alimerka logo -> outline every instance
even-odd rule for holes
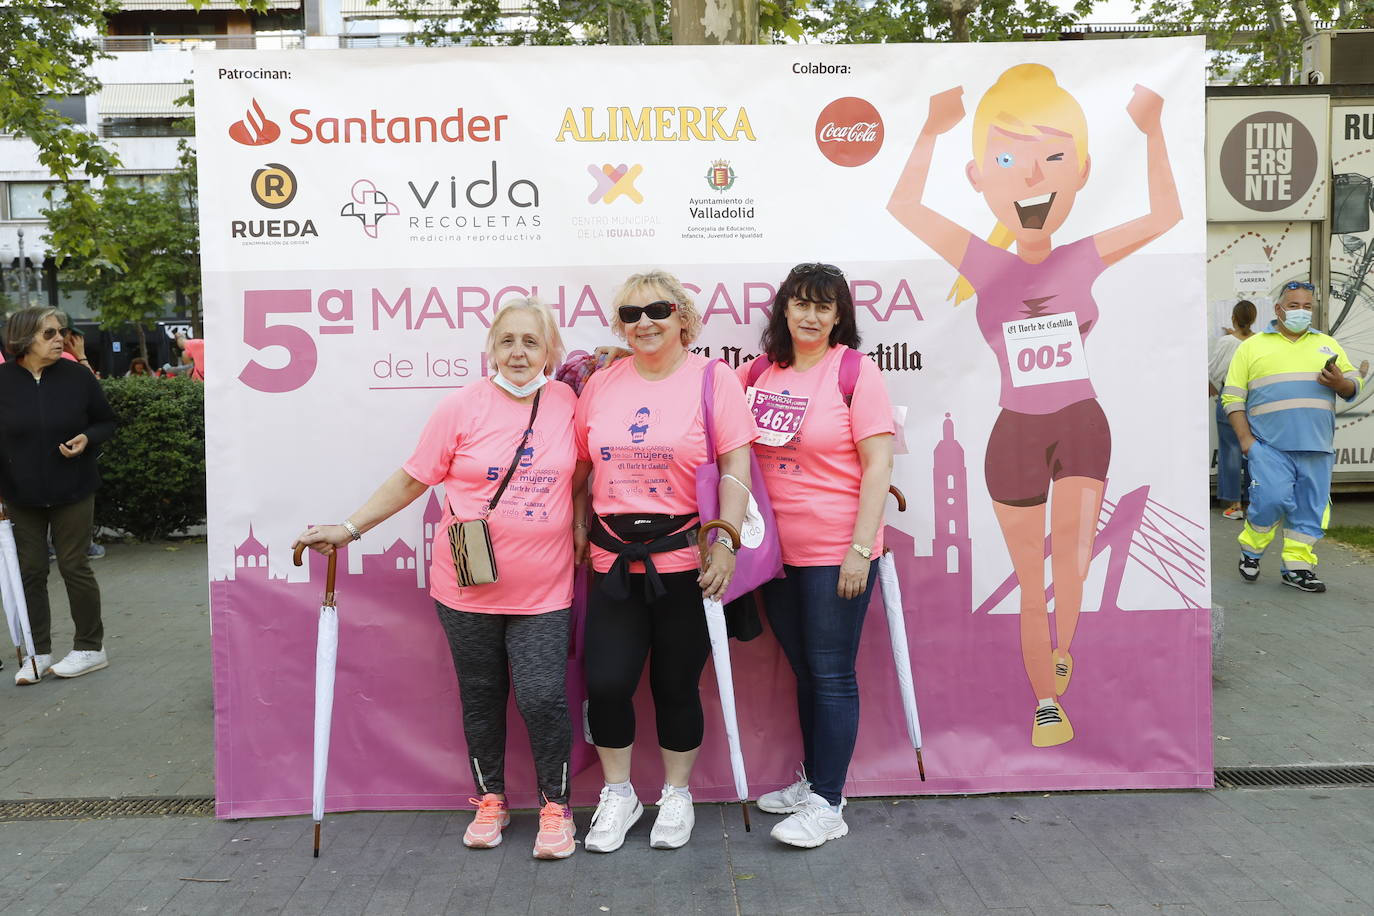
[[[566,109],[555,138],[556,143],[571,140],[580,142],[659,141],[723,141],[756,140],[746,108],[741,107],[733,110],[726,107],[681,107],[647,107],[636,109],[625,107]]]
[[[623,195],[637,204],[643,203],[644,198],[642,193],[634,187],[634,182],[643,173],[643,166],[638,164],[631,166],[624,164],[614,165],[608,163],[600,165],[592,164],[587,166],[587,171],[596,184],[587,199],[589,204],[601,203],[610,204]]]
[[[254,97],[246,111],[244,119],[233,123],[228,129],[229,137],[242,145],[255,146],[265,145],[279,138],[281,131],[279,125],[268,118]]]
[[[845,97],[833,101],[823,109],[816,121],[815,136],[818,148],[832,162],[843,167],[855,167],[866,163],[876,156],[883,144],[884,130],[882,119],[876,108],[866,100],[854,97]]]

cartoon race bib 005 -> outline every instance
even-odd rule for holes
[[[1061,382],[1088,379],[1088,369],[1076,315],[1070,312],[1008,321],[1002,324],[1011,380],[1014,387],[1021,388]]]
[[[777,393],[749,386],[746,393],[748,404],[754,417],[760,444],[775,447],[784,445],[792,439],[800,429],[809,403],[809,398]]]

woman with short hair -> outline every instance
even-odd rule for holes
[[[753,426],[739,383],[724,365],[688,351],[702,327],[692,298],[674,275],[658,270],[630,276],[615,297],[614,331],[628,342],[632,355],[588,377],[576,410],[578,458],[592,467],[591,506],[586,518],[596,585],[591,589],[584,636],[589,726],[606,781],[585,842],[588,851],[613,852],[644,811],[630,780],[635,728],[634,695],[647,659],[665,780],[650,841],[655,848],[675,849],[690,840],[694,819],[689,781],[705,730],[698,685],[710,649],[702,598],[722,596],[734,572],[735,546],[726,535],[713,543],[703,568],[695,545],[699,519],[695,480],[697,467],[715,460],[722,475],[719,491],[720,515],[738,529],[745,513]],[[715,454],[708,454],[703,392],[706,371],[714,373],[710,418]]]
[[[472,799],[478,810],[463,839],[470,848],[497,847],[510,820],[505,799],[506,708],[511,683],[530,738],[543,805],[533,853],[536,858],[557,859],[573,854],[575,830],[569,799],[571,738],[565,679],[573,585],[574,547],[572,524],[575,500],[582,501],[572,429],[575,395],[565,384],[549,378],[564,353],[556,322],[549,308],[535,299],[515,299],[501,307],[487,335],[487,354],[497,374],[447,395],[432,414],[410,459],[343,523],[309,528],[296,540],[326,555],[366,533],[441,482],[447,499],[430,571],[431,595],[449,644],[457,674],[470,767],[481,797]],[[447,532],[454,521],[486,518],[500,577],[494,582],[460,587]],[[501,497],[493,509],[489,504],[499,490]]]

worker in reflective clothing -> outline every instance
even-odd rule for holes
[[[1329,493],[1334,456],[1335,396],[1353,400],[1363,381],[1335,339],[1310,327],[1315,294],[1311,282],[1287,282],[1275,307],[1276,318],[1265,331],[1244,341],[1233,358],[1222,394],[1223,407],[1249,461],[1251,479],[1248,514],[1239,541],[1242,549],[1238,572],[1249,583],[1258,579],[1260,558],[1273,538],[1280,518],[1285,519],[1281,577],[1286,584],[1307,592],[1325,592],[1325,585],[1315,574],[1317,559],[1314,549],[1329,522]]]

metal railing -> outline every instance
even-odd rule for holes
[[[109,52],[135,52],[200,49],[265,50],[286,50],[302,48],[304,41],[304,32],[275,32],[263,34],[205,35],[111,35],[102,37],[100,43],[103,50]]]

